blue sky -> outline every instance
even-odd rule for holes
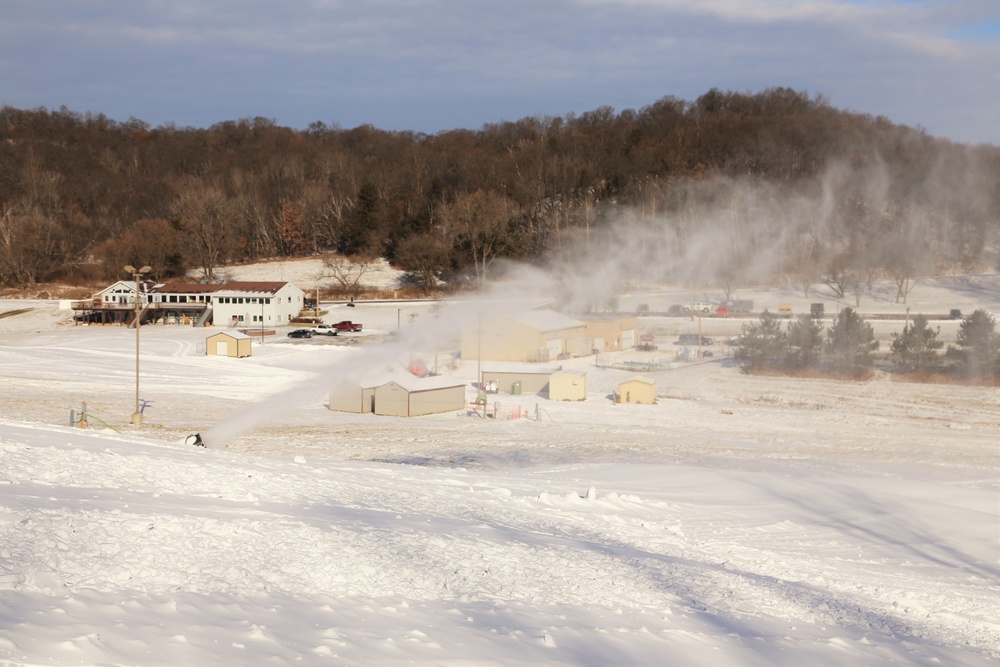
[[[749,93],[778,85],[825,96],[835,107],[885,117],[959,142],[1000,144],[1000,0],[418,0],[2,0],[0,31],[0,104],[23,108],[66,106],[73,111],[103,113],[117,121],[135,117],[151,124],[204,127],[226,120],[262,116],[299,129],[314,121],[347,128],[367,123],[383,129],[433,132],[531,116],[578,114],[603,106],[638,109],[668,95],[692,101],[712,87]]]

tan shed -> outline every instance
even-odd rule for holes
[[[207,337],[206,342],[206,354],[210,355],[242,358],[251,356],[252,339],[247,335],[238,331],[223,331]]]
[[[587,391],[587,380],[585,371],[564,370],[555,373],[550,377],[549,386],[549,400],[582,401],[586,399]]]
[[[375,404],[374,411],[377,415],[409,417],[464,410],[466,405],[466,383],[460,380],[443,376],[436,376],[420,378],[407,374],[407,375],[385,383],[375,389]]]
[[[637,375],[623,381],[618,385],[618,391],[616,397],[616,402],[626,404],[654,404],[656,400],[655,379],[645,376]]]
[[[374,413],[375,386],[362,383],[351,380],[345,380],[330,390],[329,401],[329,409],[335,411],[357,413]]]
[[[549,381],[552,374],[561,368],[556,364],[538,364],[507,362],[491,362],[483,366],[482,379],[484,387],[491,393],[534,394],[546,391],[549,386]]]

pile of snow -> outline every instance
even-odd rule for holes
[[[151,325],[141,330],[143,425],[128,425],[135,401],[135,331],[122,327],[78,326],[53,302],[2,302],[0,313],[29,306],[32,310],[0,320],[0,665],[450,664],[461,665],[990,665],[1000,659],[1000,454],[1000,389],[898,383],[882,373],[865,383],[744,376],[722,358],[655,372],[657,405],[616,405],[607,398],[628,372],[596,367],[594,357],[565,362],[588,373],[588,400],[565,404],[540,396],[499,394],[490,398],[531,415],[517,421],[482,419],[467,410],[406,420],[329,411],[326,394],[342,377],[360,369],[402,367],[416,354],[437,370],[465,379],[472,400],[478,365],[426,347],[426,339],[443,340],[432,304],[338,304],[327,318],[363,321],[363,333],[302,341],[270,336],[245,360],[205,356],[205,329]],[[183,444],[191,432],[226,432],[230,438],[203,450]],[[86,403],[89,428],[70,427]]]

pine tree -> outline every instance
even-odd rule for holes
[[[964,373],[970,377],[983,377],[1000,374],[1000,335],[996,331],[996,325],[994,317],[982,309],[977,309],[972,315],[964,320],[960,326],[956,339],[958,347],[950,346],[947,351],[948,356],[957,360]]]
[[[804,316],[789,325],[787,336],[788,348],[786,358],[790,365],[801,367],[813,365],[817,360],[822,349],[823,341],[823,328],[816,319],[810,316]]]
[[[828,339],[825,350],[833,365],[838,368],[846,370],[857,366],[870,367],[874,361],[873,352],[878,349],[878,342],[875,338],[873,330],[870,324],[866,322],[851,307],[845,307],[840,313],[832,328],[828,332]]]
[[[744,372],[757,369],[775,366],[783,359],[787,346],[786,334],[781,331],[781,319],[765,310],[757,323],[747,323],[743,325],[736,353],[736,358]]]
[[[931,329],[927,326],[927,318],[922,315],[917,315],[911,324],[905,327],[902,335],[893,334],[893,341],[891,345],[892,356],[901,370],[907,371],[926,372],[937,370],[940,364],[940,358],[937,351],[943,347],[943,342],[936,340],[941,328]]]

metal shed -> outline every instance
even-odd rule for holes
[[[408,375],[385,383],[375,389],[374,413],[378,415],[409,417],[463,410],[466,405],[466,383],[462,380],[441,376],[420,378]]]
[[[549,400],[582,401],[586,399],[587,391],[587,379],[585,371],[569,370],[562,370],[551,375],[549,383]]]
[[[551,310],[536,310],[509,316],[501,315],[480,318],[462,329],[461,356],[462,360],[485,359],[496,361],[547,362],[566,354],[567,340],[585,338],[585,323]]]
[[[348,379],[343,381],[331,389],[329,396],[329,409],[335,411],[357,413],[373,413],[375,408],[375,391],[376,387],[374,383],[364,383]]]
[[[618,391],[616,397],[616,402],[626,404],[651,404],[655,403],[656,396],[655,385],[655,379],[646,376],[638,375],[622,381],[618,386]]]
[[[206,337],[206,354],[209,355],[235,357],[239,358],[252,356],[252,339],[247,335],[238,331],[223,331]]]
[[[559,370],[561,366],[552,364],[504,363],[493,362],[483,366],[482,382],[486,387],[495,386],[499,392],[508,393],[523,393],[532,394],[546,391],[549,387],[550,376]]]

